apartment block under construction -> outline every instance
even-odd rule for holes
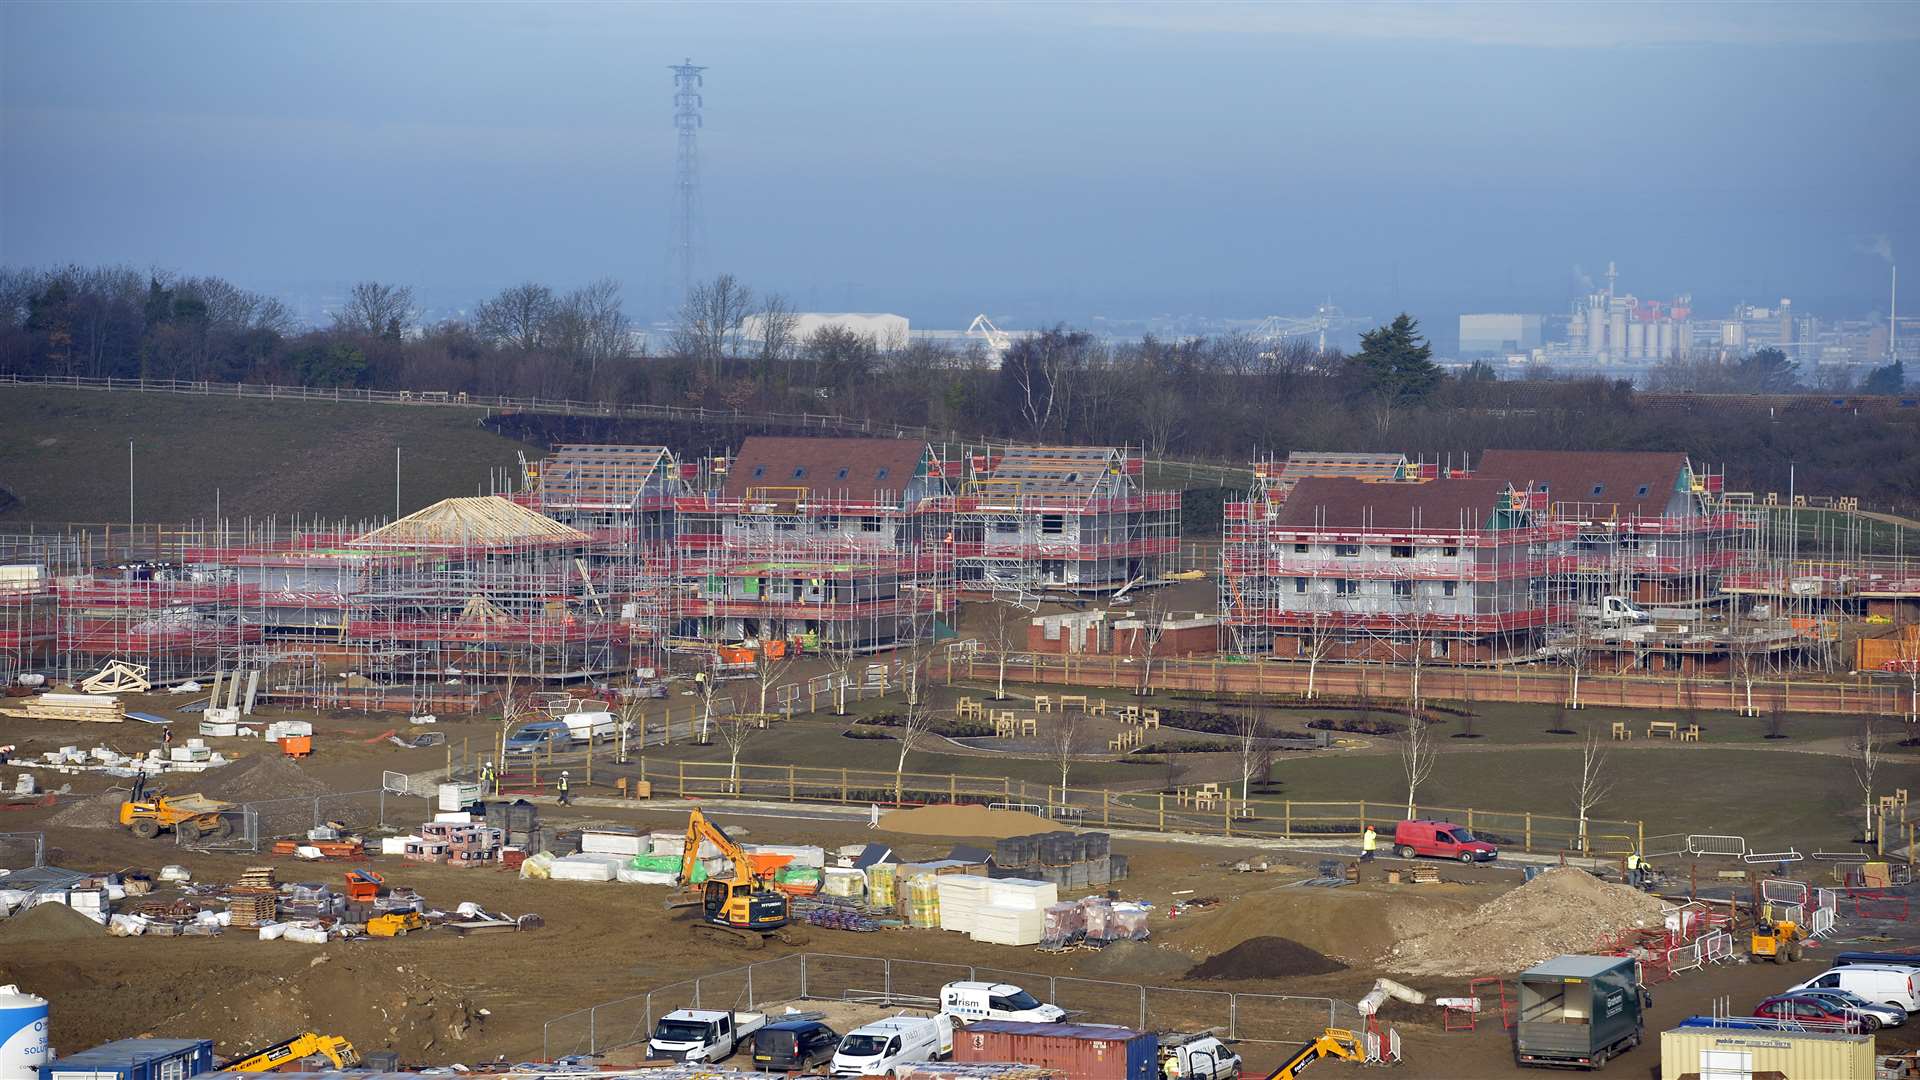
[[[1180,493],[1144,488],[1145,460],[1135,451],[1117,447],[1015,447],[966,454],[966,472],[956,495],[937,504],[951,519],[950,543],[957,587],[970,592],[1008,591],[1016,594],[1108,592],[1157,577],[1178,552]]]

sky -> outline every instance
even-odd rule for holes
[[[892,310],[925,327],[962,327],[979,311],[1013,327],[1187,313],[1226,318],[1307,312],[1329,298],[1351,313],[1410,312],[1437,326],[1463,311],[1562,311],[1581,281],[1617,262],[1620,289],[1651,298],[1692,292],[1697,311],[1794,297],[1796,309],[1847,318],[1886,309],[1887,250],[1920,258],[1920,3],[1307,4],[359,4],[15,3],[0,5],[0,263],[115,263],[224,276],[252,289],[318,294],[364,278],[405,284],[436,305],[463,306],[525,279],[567,287],[607,275],[623,281],[630,314],[665,316],[674,150],[671,63],[707,65],[700,149],[704,275],[724,271],[812,310]]]

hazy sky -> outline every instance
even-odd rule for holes
[[[0,260],[14,264],[117,261],[226,276],[252,288],[317,290],[363,277],[402,282],[445,304],[532,277],[565,286],[606,274],[623,279],[633,312],[653,315],[663,288],[673,150],[671,62],[708,64],[702,149],[708,270],[725,269],[814,309],[902,310],[922,326],[958,326],[983,309],[1018,325],[1183,311],[1233,316],[1305,311],[1328,294],[1351,311],[1412,310],[1437,328],[1460,310],[1561,310],[1578,266],[1595,275],[1617,259],[1623,287],[1650,297],[1691,290],[1702,307],[1778,300],[1838,315],[1885,309],[1886,265],[1867,249],[1880,234],[1910,258],[1913,304],[1920,305],[1920,3],[1838,4],[865,5],[329,4],[15,3],[0,8]]]

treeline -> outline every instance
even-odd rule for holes
[[[724,275],[695,289],[671,332],[641,348],[611,280],[567,292],[528,282],[477,303],[472,318],[419,326],[408,290],[371,282],[358,284],[327,328],[298,329],[278,302],[213,278],[170,277],[120,268],[0,271],[0,373],[249,381],[558,397],[776,412],[830,412],[861,420],[1020,441],[1140,445],[1151,457],[1242,462],[1295,449],[1399,451],[1458,462],[1489,448],[1678,450],[1726,470],[1732,488],[1785,492],[1791,462],[1800,492],[1858,496],[1872,506],[1920,507],[1920,417],[1899,413],[1766,412],[1704,403],[1686,412],[1649,408],[1624,381],[1595,379],[1502,381],[1484,364],[1450,374],[1435,367],[1416,321],[1406,316],[1365,336],[1359,352],[1321,354],[1306,342],[1267,343],[1239,335],[1110,344],[1062,326],[1012,341],[997,365],[982,343],[881,342],[832,326],[802,337],[791,305]],[[1746,366],[1753,383],[1712,388],[1771,393],[1783,388],[1775,362]]]

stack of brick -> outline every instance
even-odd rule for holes
[[[454,825],[449,835],[448,865],[459,867],[471,867],[491,863],[498,859],[500,850],[504,846],[505,830],[478,825]]]

